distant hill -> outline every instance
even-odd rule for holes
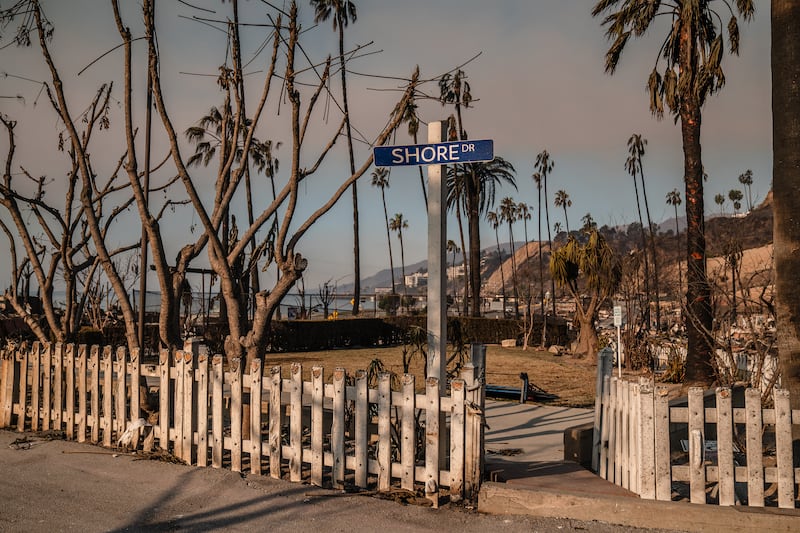
[[[773,207],[771,190],[765,200],[748,214],[730,215],[709,215],[706,219],[706,235],[708,258],[724,255],[724,247],[733,239],[737,239],[743,250],[759,249],[772,244]],[[674,236],[675,218],[670,218],[660,223],[657,245],[661,259],[666,265],[684,260],[685,248],[685,217],[679,217],[678,224],[681,232],[679,237]],[[630,225],[613,228],[604,227],[600,230],[618,253],[625,254],[641,246],[641,238],[638,232],[627,233]],[[494,292],[500,291],[501,281],[496,244],[482,249],[482,256],[486,257],[482,272],[485,291]],[[531,241],[526,253],[524,243],[517,243],[516,261],[519,271],[530,270],[538,278],[538,243]],[[391,274],[388,268],[362,279],[362,291],[371,292],[376,288],[391,287]],[[503,259],[503,276],[509,286],[512,273],[509,243],[502,243]],[[427,270],[427,260],[405,265],[406,274]],[[563,232],[553,239],[556,247],[567,238]],[[395,266],[395,279],[399,284],[401,276],[401,267]],[[352,283],[338,287],[343,292],[353,291]],[[549,256],[545,246],[544,255],[546,273]],[[461,264],[464,255],[458,253],[456,257],[456,264]],[[448,265],[453,257],[448,254]],[[531,264],[526,264],[529,257]]]

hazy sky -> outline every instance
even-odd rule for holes
[[[604,74],[604,55],[608,45],[599,20],[591,18],[591,3],[584,0],[501,0],[494,2],[471,0],[374,0],[358,3],[358,21],[347,28],[346,48],[363,45],[364,56],[350,62],[350,98],[354,127],[370,142],[385,123],[400,93],[386,90],[399,87],[402,82],[360,74],[408,77],[416,64],[420,66],[422,79],[432,79],[479,55],[464,67],[476,103],[463,114],[469,137],[494,139],[495,152],[516,166],[518,191],[508,186],[498,191],[497,201],[506,196],[536,207],[536,191],[531,176],[536,154],[547,148],[556,164],[549,180],[551,223],[563,222],[563,212],[551,205],[555,191],[565,189],[573,203],[568,216],[574,229],[588,211],[600,225],[626,224],[635,220],[635,199],[630,176],[624,171],[628,137],[637,132],[648,140],[644,169],[651,212],[657,222],[673,215],[663,199],[675,187],[683,194],[680,128],[668,117],[659,122],[649,112],[645,85],[666,29],[657,25],[642,39],[630,42],[615,76]],[[706,186],[706,212],[717,212],[714,196],[740,186],[737,177],[747,169],[754,171],[753,195],[762,200],[772,182],[769,47],[769,2],[760,0],[753,21],[741,24],[741,56],[725,56],[726,87],[706,103],[703,116],[703,159],[708,178]],[[191,0],[191,4],[216,11],[209,14],[173,0],[156,1],[163,77],[175,126],[182,131],[222,100],[213,76],[192,76],[181,72],[212,74],[225,59],[225,34],[186,17],[226,18],[230,4],[209,0]],[[54,49],[75,113],[86,105],[100,82],[116,79],[118,90],[121,53],[111,53],[78,77],[77,72],[119,41],[107,0],[42,1],[55,26]],[[25,99],[0,98],[0,112],[19,122],[15,171],[22,165],[34,175],[46,174],[55,180],[64,175],[63,155],[55,150],[59,126],[38,85],[13,77],[2,77],[0,96],[22,95]],[[311,292],[326,279],[352,283],[352,217],[349,193],[298,245],[298,251],[309,259],[306,286]],[[404,236],[406,264],[426,258],[426,218],[416,167],[393,169],[387,194],[388,214],[402,213],[411,226]],[[362,237],[362,277],[388,267],[387,245],[379,190],[370,185],[369,173],[359,182]],[[315,209],[346,174],[345,142],[341,140],[328,164],[301,189],[305,213]],[[0,72],[37,80],[47,79],[39,53],[10,47],[0,49]],[[336,51],[336,35],[328,22],[314,29],[310,4],[299,3],[305,14],[306,47],[315,62]],[[245,60],[252,59],[250,97],[256,99],[268,53],[253,55],[266,36],[264,27],[245,27]],[[98,137],[92,152],[97,172],[110,172],[123,148],[113,133]],[[173,244],[183,243],[195,218],[186,208],[171,216],[168,233]],[[260,125],[258,135],[278,141],[289,141],[280,126],[289,109],[284,101],[280,116]],[[242,1],[243,21],[262,23],[269,8],[262,0]],[[319,144],[339,118],[333,104],[328,121],[319,112],[311,139]],[[453,110],[432,101],[419,103],[423,121],[445,119]],[[126,20],[136,37],[142,34],[139,2],[124,1]],[[136,234],[136,219],[132,216],[114,236],[122,242]],[[141,124],[144,69],[141,65],[137,119]],[[0,279],[5,286],[10,272],[6,257],[0,260]],[[494,232],[484,223],[482,246],[494,244]],[[369,146],[358,143],[357,166],[368,156]],[[259,198],[268,199],[267,183],[256,184]],[[421,88],[433,97],[439,93],[434,81]],[[277,154],[288,169],[288,143]],[[451,218],[447,237],[457,241],[455,220]],[[410,139],[402,129],[395,143],[408,145]],[[393,234],[396,267],[400,266],[400,248]],[[316,151],[309,147],[304,164],[311,165]],[[2,28],[3,44],[7,43],[13,28]],[[0,150],[5,163],[7,140],[2,136]],[[152,159],[159,160],[165,153],[158,144]],[[278,99],[272,98],[270,112],[277,111]],[[338,75],[331,86],[338,99]],[[137,43],[137,59],[141,59],[143,42]],[[535,233],[536,213],[528,231]],[[521,223],[514,235],[522,236]]]

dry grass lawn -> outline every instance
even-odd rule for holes
[[[531,382],[541,389],[559,397],[549,403],[553,405],[576,407],[589,407],[594,405],[595,365],[567,356],[556,356],[548,352],[530,349],[524,352],[521,347],[505,348],[498,345],[487,345],[487,382],[492,385],[520,386],[519,373],[526,372]],[[267,367],[282,365],[282,372],[286,377],[289,365],[295,362],[303,364],[304,379],[308,380],[312,366],[320,366],[324,368],[327,382],[335,367],[343,367],[350,373],[367,368],[373,359],[379,359],[387,370],[399,374],[403,374],[402,359],[402,346],[382,348],[343,349],[312,352],[275,353],[268,354],[265,363]],[[417,376],[417,383],[423,383],[423,363],[418,357],[412,360],[410,371]]]

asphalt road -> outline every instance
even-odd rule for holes
[[[0,532],[109,531],[286,531],[353,532],[370,531],[397,532],[484,532],[643,531],[596,522],[516,516],[488,516],[462,506],[446,505],[439,509],[384,500],[373,496],[346,494],[259,476],[240,475],[226,470],[190,467],[158,461],[146,460],[89,445],[59,440],[37,440],[31,446],[15,447],[9,445],[24,435],[0,430]]]

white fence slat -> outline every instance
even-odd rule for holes
[[[209,395],[209,357],[207,353],[200,353],[197,358],[197,399],[196,403],[197,415],[197,466],[204,467],[208,465],[208,419]]]
[[[290,403],[291,414],[290,425],[290,439],[291,455],[289,458],[289,469],[290,481],[294,482],[298,482],[302,480],[302,456],[303,450],[302,443],[303,421],[303,410],[302,395],[303,391],[302,370],[302,365],[298,363],[292,363],[290,370]]]
[[[608,474],[607,480],[618,485],[620,484],[620,478],[618,472],[618,467],[620,455],[619,437],[619,433],[618,394],[618,377],[612,377],[610,383],[610,388],[609,409],[610,407],[608,446],[609,450],[608,457]]]
[[[261,474],[262,448],[261,416],[262,414],[261,405],[263,372],[261,359],[256,358],[251,362],[250,371],[250,419],[248,422],[250,425],[250,472],[253,474]]]
[[[89,382],[90,394],[89,405],[91,412],[91,429],[90,438],[91,442],[95,444],[99,442],[99,434],[101,422],[100,409],[100,347],[97,345],[92,345],[90,349],[89,364]]]
[[[479,370],[472,361],[462,367],[461,376],[465,383],[466,392],[465,421],[465,441],[464,446],[465,450],[464,481],[464,497],[470,499],[476,498],[482,474],[478,456],[481,444],[481,438],[480,427],[482,423],[480,408],[480,400],[479,391],[476,383]]]
[[[632,385],[629,381],[620,380],[618,383],[618,397],[621,401],[618,409],[620,425],[620,442],[621,446],[620,455],[618,462],[618,471],[620,476],[620,480],[619,484],[626,489],[630,489],[629,471],[631,460],[631,441],[630,428],[632,420],[631,398],[632,392]]]
[[[401,488],[411,491],[414,491],[415,473],[416,437],[415,408],[415,376],[412,374],[404,374],[402,378],[402,395],[403,399],[402,408],[401,435],[402,433],[401,446]]]
[[[125,347],[119,346],[116,352],[117,385],[114,392],[115,396],[115,417],[116,439],[120,438],[122,434],[126,429],[127,414],[126,411],[127,395],[126,378],[127,375],[126,368],[127,351]]]
[[[270,394],[269,419],[269,452],[270,476],[276,479],[281,477],[282,444],[281,441],[282,419],[281,396],[282,391],[281,366],[273,366],[270,371],[270,379],[271,383]]]
[[[224,378],[223,357],[219,355],[215,355],[212,359],[213,374],[212,393],[212,467],[217,468],[221,468],[223,464],[223,452],[224,448],[223,427],[223,386]]]
[[[333,457],[332,474],[333,478],[332,483],[335,489],[344,489],[345,458],[344,443],[344,429],[345,422],[344,418],[345,400],[345,379],[346,373],[344,368],[337,367],[334,371],[333,378],[334,393],[333,404],[333,414],[331,444],[331,449]]]
[[[657,386],[654,396],[654,417],[655,439],[655,465],[656,487],[656,499],[662,501],[671,501],[671,470],[669,420],[668,388],[664,386]]]
[[[356,372],[356,402],[354,415],[355,435],[355,467],[354,484],[358,487],[366,488],[367,484],[368,460],[367,453],[369,405],[368,402],[367,375],[365,370],[360,370]]]
[[[688,422],[689,448],[690,502],[706,504],[706,476],[704,447],[705,443],[703,389],[699,387],[690,387],[688,391],[688,404],[689,418]]]
[[[717,467],[719,494],[719,506],[733,506],[735,502],[735,480],[733,446],[733,416],[731,388],[716,388],[717,438]]]
[[[431,377],[426,379],[426,384],[425,449],[425,496],[432,501],[435,508],[439,505],[439,455],[441,434],[440,429],[440,410],[439,379]]]
[[[389,489],[391,485],[392,464],[391,459],[391,400],[392,396],[391,385],[391,374],[387,372],[383,372],[379,374],[378,383],[378,392],[379,396],[378,405],[378,451],[377,455],[378,463],[378,491],[385,491]]]
[[[172,359],[168,350],[162,349],[159,353],[159,446],[166,451],[170,451],[170,441],[171,411],[172,399],[170,373],[171,359]]]
[[[655,431],[654,408],[654,397],[653,382],[649,380],[640,384],[639,395],[639,406],[641,429],[639,434],[640,466],[638,488],[638,493],[642,499],[655,499],[656,494],[655,461]]]
[[[596,392],[593,432],[592,455],[592,471],[598,473],[600,470],[600,461],[602,444],[601,433],[601,425],[603,422],[603,408],[604,388],[606,384],[605,376],[610,376],[612,369],[612,364],[613,350],[609,349],[604,349],[599,352],[597,366],[595,394]]]
[[[70,343],[66,346],[64,367],[65,369],[65,388],[64,392],[65,402],[65,411],[64,415],[65,435],[68,440],[73,440],[75,436],[75,429],[74,425],[75,419],[75,345]]]
[[[764,507],[764,480],[762,432],[763,423],[760,390],[748,388],[745,393],[747,460],[748,506],[755,507]]]
[[[44,389],[42,393],[42,405],[41,407],[42,419],[41,430],[46,431],[51,430],[52,412],[52,398],[53,392],[52,369],[52,360],[53,346],[50,342],[44,345],[41,362],[42,370],[42,385]]]
[[[13,393],[15,380],[14,371],[16,357],[15,356],[14,350],[3,350],[0,359],[0,427],[4,428],[11,425],[13,409]]]
[[[77,428],[78,436],[77,441],[82,443],[86,441],[87,424],[87,383],[88,377],[87,354],[87,347],[84,343],[78,346],[78,354],[75,367],[77,384],[78,403],[77,422]]]
[[[312,383],[311,426],[311,484],[317,486],[323,486],[324,455],[323,456],[324,414],[324,371],[322,367],[314,366],[311,371]]]
[[[112,442],[113,420],[113,372],[112,349],[109,345],[103,348],[101,367],[101,371],[103,376],[102,397],[102,434],[102,442],[104,447],[110,447]]]
[[[140,349],[136,348],[129,353],[130,367],[130,396],[129,413],[131,421],[137,421],[141,415],[141,384],[141,364]]]
[[[27,387],[28,376],[29,350],[24,349],[17,352],[20,371],[19,376],[19,391],[18,400],[19,410],[17,422],[17,427],[18,431],[24,431],[27,413],[27,394],[29,389]],[[83,438],[80,442],[86,439],[84,433]]]
[[[183,458],[188,464],[193,464],[193,453],[194,433],[196,410],[194,369],[194,353],[191,351],[184,351],[184,383],[183,414],[182,418],[183,428],[182,434]]]
[[[184,377],[186,366],[182,350],[176,350],[174,357],[174,367],[175,373],[174,378],[174,400],[173,404],[174,410],[173,414],[174,420],[174,455],[178,458],[188,462],[188,459],[184,455],[184,422],[183,424],[184,411],[183,407],[185,394],[185,387],[186,381]]]
[[[773,392],[775,415],[776,457],[778,481],[778,508],[794,508],[794,489],[795,485],[792,452],[792,427],[790,397],[788,390],[775,388]]]
[[[42,382],[42,360],[44,347],[37,341],[33,343],[33,348],[31,354],[32,359],[31,378],[31,410],[31,431],[39,431],[41,413],[40,406],[42,389],[45,388]]]
[[[465,443],[465,401],[466,385],[463,379],[453,379],[451,383],[451,397],[452,401],[450,451],[450,477],[449,484],[451,501],[458,502],[464,497],[464,465]]]
[[[609,459],[613,454],[613,450],[610,449],[610,438],[612,430],[614,417],[611,407],[611,378],[610,374],[603,377],[603,396],[601,420],[600,459],[598,473],[602,479],[613,481],[613,467],[611,470],[611,474],[609,477]]]
[[[54,348],[52,357],[53,375],[53,386],[51,418],[51,425],[50,429],[58,430],[62,430],[64,388],[63,384],[64,366],[64,344],[57,342]]]
[[[229,362],[230,366],[229,377],[231,398],[230,403],[230,429],[231,433],[230,440],[231,470],[235,472],[242,472],[242,440],[243,408],[243,363],[241,358],[231,358]]]

